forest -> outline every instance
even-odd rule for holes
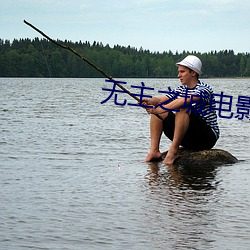
[[[175,63],[183,59],[186,55],[191,54],[196,55],[202,60],[203,66],[203,73],[202,77],[250,77],[250,52],[235,54],[233,50],[213,51],[203,53],[192,51],[173,52],[169,50],[165,52],[151,52],[142,48],[138,49],[133,47],[116,45],[111,48],[108,44],[104,45],[100,42],[83,42],[61,41],[57,41],[72,48],[85,57],[109,75],[115,78],[129,77],[152,78],[169,78],[177,76],[177,70]],[[0,77],[51,77],[78,78],[101,77],[100,73],[69,51],[59,47],[45,39],[36,38],[32,39],[25,39],[14,39],[13,41],[0,39]]]

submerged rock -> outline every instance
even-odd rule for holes
[[[179,156],[175,162],[174,163],[174,164],[179,165],[188,165],[192,164],[199,165],[215,165],[230,164],[235,163],[239,160],[235,157],[233,155],[226,151],[221,149],[214,149],[198,151],[193,150],[189,150],[182,148],[179,151]],[[163,159],[166,156],[167,152],[166,152],[162,154]]]

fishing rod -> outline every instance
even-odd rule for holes
[[[114,80],[111,76],[106,73],[101,69],[92,63],[92,62],[82,55],[80,55],[77,51],[70,47],[62,44],[55,40],[51,38],[43,32],[30,23],[25,20],[24,19],[24,23],[32,28],[43,36],[51,42],[60,47],[64,49],[68,50],[77,56],[88,64],[99,72],[107,78],[112,81],[121,89],[133,98],[138,102],[140,103],[140,99],[134,95],[122,85],[118,82]],[[162,118],[157,114],[155,114],[158,118],[162,120]]]

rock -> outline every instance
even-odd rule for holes
[[[214,149],[198,151],[183,149],[185,148],[181,148],[179,151],[179,156],[175,162],[173,163],[176,165],[188,165],[192,164],[199,165],[214,165],[231,164],[235,163],[239,160],[235,157],[233,155],[226,151],[221,149]],[[166,152],[162,154],[163,159],[166,156],[167,152]]]

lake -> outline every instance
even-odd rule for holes
[[[122,104],[126,98],[126,105],[116,105],[113,97],[105,103],[101,104],[111,94],[101,88],[112,88],[113,84],[102,79],[46,79],[0,78],[0,182],[1,186],[0,219],[0,249],[137,249],[249,249],[250,241],[250,153],[250,121],[246,118],[239,120],[234,116],[230,119],[219,117],[221,136],[214,148],[225,149],[239,159],[238,163],[219,166],[198,167],[194,164],[186,167],[166,166],[160,163],[151,164],[142,162],[149,149],[149,116],[142,108],[128,104],[136,103],[131,97],[123,93],[118,93],[116,102]],[[250,79],[205,79],[204,81],[213,87],[215,93],[233,96],[232,111],[236,115],[238,95],[250,96]],[[179,85],[178,79],[119,79],[126,82],[126,87],[134,92],[138,91],[132,86],[141,86],[141,82],[155,90],[144,91],[149,95],[159,95],[158,90],[166,91],[168,87],[174,88]],[[171,144],[166,138],[161,144],[161,150],[166,151]],[[221,116],[229,116],[231,112],[222,112]]]

